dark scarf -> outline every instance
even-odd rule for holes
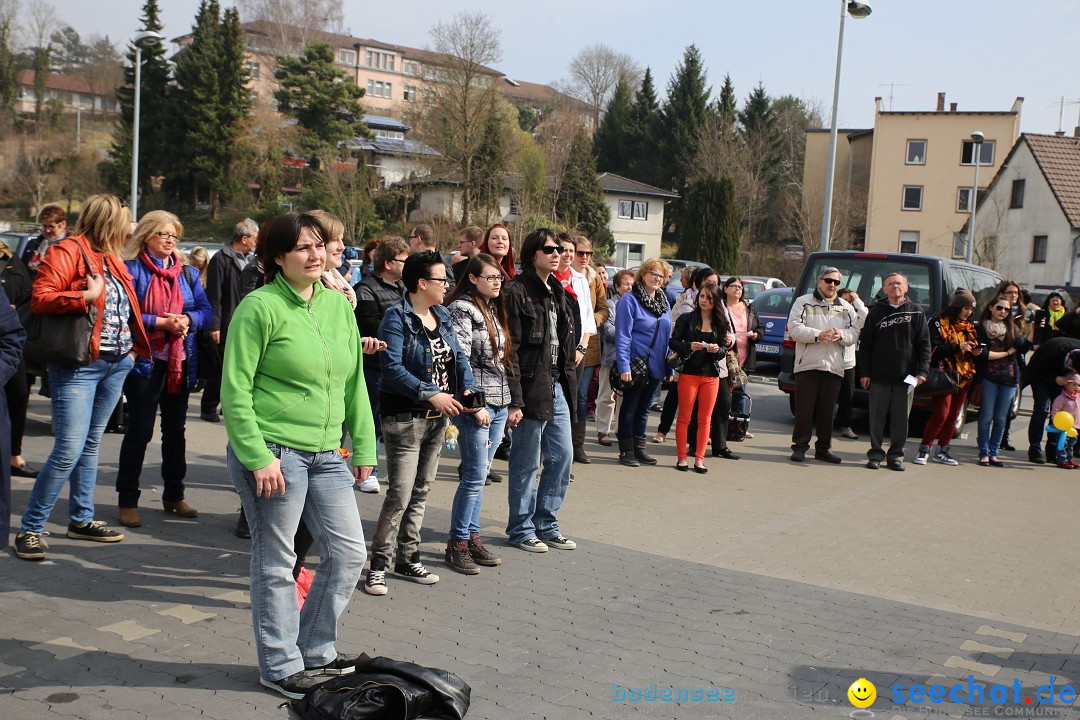
[[[658,317],[663,316],[668,310],[667,300],[663,288],[657,290],[652,297],[649,297],[641,283],[635,283],[633,286],[633,292],[636,298],[644,308]]]

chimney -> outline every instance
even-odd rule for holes
[[[946,92],[939,92],[937,96],[937,103],[936,112],[944,112],[945,108],[945,102]]]
[[[1059,130],[1054,132],[1055,136],[1060,137],[1064,137],[1066,134],[1064,130]]]
[[[954,103],[950,103],[950,112],[956,113],[957,109],[957,103],[953,102]]]
[[[1074,129],[1074,137],[1080,138],[1080,126],[1076,126]]]

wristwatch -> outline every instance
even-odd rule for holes
[[[587,350],[586,348],[579,344],[576,348],[576,350],[584,354],[588,351]]]

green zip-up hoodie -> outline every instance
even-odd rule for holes
[[[353,442],[352,465],[373,466],[377,464],[373,417],[364,380],[360,337],[350,303],[341,293],[325,289],[316,282],[310,302],[303,299],[279,273],[271,283],[250,293],[239,304],[231,320],[222,373],[221,399],[226,430],[233,452],[245,467],[253,472],[269,465],[275,458],[265,445],[270,442],[306,452],[322,452],[339,448],[342,424],[346,420]]]

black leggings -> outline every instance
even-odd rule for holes
[[[19,367],[4,388],[10,418],[11,430],[11,457],[22,455],[22,444],[25,428],[29,394],[29,387],[25,364],[20,362]]]

